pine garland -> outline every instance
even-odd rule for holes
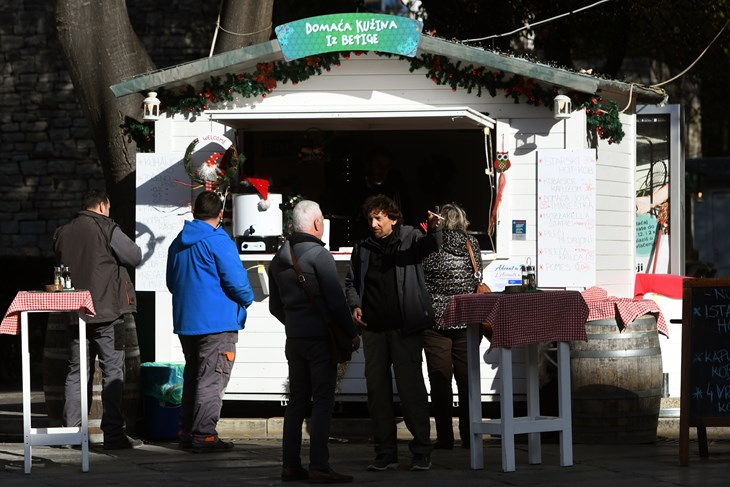
[[[587,124],[590,130],[602,139],[607,139],[609,144],[616,143],[620,143],[625,135],[619,117],[619,112],[617,104],[613,101],[604,99],[600,97],[593,97],[579,105],[580,108],[585,109],[587,117]]]
[[[198,91],[191,84],[177,90],[159,89],[158,96],[168,116],[179,114],[197,116],[212,106],[233,102],[236,94],[246,98],[260,97],[264,98],[281,83],[294,85],[341,65],[341,58],[347,60],[351,55],[360,56],[362,51],[326,53],[286,62],[280,61],[257,64],[255,71],[211,77]],[[423,54],[415,58],[399,57],[410,62],[410,72],[421,69],[426,70],[425,76],[438,85],[449,85],[454,92],[461,88],[480,97],[485,90],[493,98],[500,92],[517,103],[523,100],[527,104],[552,108],[553,100],[558,92],[558,88],[546,88],[536,83],[534,79],[516,75],[509,76],[504,72],[471,65],[462,66],[461,61],[454,63],[444,56],[428,54]],[[616,103],[593,96],[578,107],[586,110],[588,128],[595,135],[611,144],[620,142],[624,136]],[[574,100],[578,101],[586,95],[572,93]],[[393,57],[388,53],[375,53],[382,56]],[[130,136],[136,140],[135,133],[130,132]],[[126,135],[129,128],[124,126]]]

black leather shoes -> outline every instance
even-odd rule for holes
[[[114,440],[104,441],[103,446],[103,450],[113,450],[130,449],[137,448],[143,445],[142,441],[138,439],[135,439],[125,435],[124,437]]]
[[[309,470],[308,482],[314,484],[324,484],[345,483],[349,483],[353,482],[353,476],[346,475],[338,473],[330,468],[326,470]]]
[[[452,450],[453,448],[453,442],[449,443],[444,442],[437,440],[433,445],[433,449],[440,450]]]
[[[307,480],[309,477],[309,472],[301,466],[296,467],[283,467],[281,474],[281,481],[298,481]]]

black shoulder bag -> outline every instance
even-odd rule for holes
[[[326,324],[328,331],[328,343],[330,350],[331,361],[334,363],[343,363],[351,360],[352,348],[352,340],[342,328],[334,323],[326,317],[317,303],[311,289],[308,284],[298,264],[294,250],[294,246],[290,241],[290,249],[293,265],[298,277],[298,281],[305,291],[308,297]]]

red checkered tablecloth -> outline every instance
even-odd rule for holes
[[[627,327],[637,318],[646,314],[653,314],[656,318],[658,332],[668,337],[668,328],[664,317],[659,307],[655,301],[651,300],[624,298],[620,298],[608,295],[603,288],[593,287],[586,290],[582,293],[590,311],[587,321],[611,319],[616,319],[618,324]]]
[[[587,340],[585,323],[589,313],[589,309],[580,293],[576,291],[546,291],[509,294],[505,293],[471,294],[452,296],[440,320],[440,327],[447,328],[465,323],[489,322],[493,325],[492,347],[509,348],[518,345],[543,342]]]
[[[80,311],[89,316],[95,316],[95,311],[90,292],[86,290],[80,291],[45,292],[19,291],[7,311],[0,325],[0,334],[18,334],[20,326],[20,313],[26,311]]]

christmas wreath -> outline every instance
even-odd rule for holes
[[[205,162],[195,169],[192,164],[192,155],[199,140],[197,137],[187,147],[183,160],[183,166],[195,189],[202,187],[207,191],[224,191],[231,181],[239,171],[239,167],[245,160],[245,156],[238,154],[234,145],[229,146],[224,153],[216,152],[211,155]]]

